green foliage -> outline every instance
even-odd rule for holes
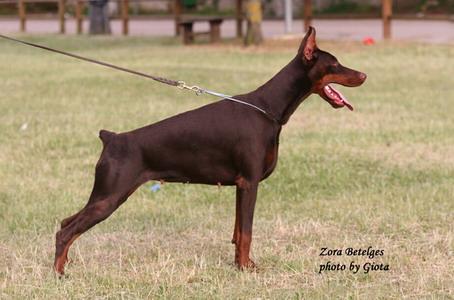
[[[315,11],[316,13],[327,14],[353,14],[370,13],[374,13],[379,11],[379,6],[375,6],[368,3],[360,3],[352,1],[346,0],[341,0],[334,3],[319,11]]]
[[[453,13],[454,11],[454,0],[422,0],[419,6],[419,10],[425,13],[431,14],[446,14]]]

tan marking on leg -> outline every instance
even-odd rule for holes
[[[249,257],[251,241],[251,236],[247,234],[241,233],[240,240],[240,244],[238,247],[238,265],[239,269],[243,270],[246,269],[253,269],[255,268],[255,264]]]
[[[64,275],[64,266],[67,260],[67,256],[69,249],[69,248],[72,244],[80,235],[81,234],[77,234],[67,243],[61,255],[56,259],[55,266],[55,271],[60,274],[63,275]]]
[[[248,189],[250,187],[250,183],[243,177],[242,176],[238,176],[235,181],[236,184],[238,188],[243,189]]]

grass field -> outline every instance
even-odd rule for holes
[[[60,220],[79,210],[86,202],[92,187],[94,166],[100,154],[101,144],[97,136],[99,129],[127,131],[216,100],[209,97],[201,97],[135,77],[0,40],[0,299],[42,298],[57,299],[80,298],[215,298],[220,299],[317,298],[387,299],[410,298],[448,299],[454,297],[454,235],[453,231],[454,207],[454,47],[413,44],[384,44],[368,47],[353,43],[319,42],[320,47],[334,53],[343,64],[368,73],[368,81],[358,89],[340,88],[355,106],[355,112],[333,109],[317,96],[312,96],[303,103],[282,132],[279,163],[275,173],[261,185],[256,209],[252,255],[259,267],[258,272],[238,272],[233,264],[234,247],[230,244],[234,219],[234,188],[176,184],[166,184],[155,194],[148,189],[152,183],[145,184],[110,218],[81,237],[70,250],[71,261],[66,270],[69,277],[59,280],[53,274],[54,236]],[[27,37],[34,41],[152,73],[167,76],[232,94],[248,91],[263,83],[291,59],[297,48],[296,42],[250,49],[233,46],[207,46],[181,47],[172,39],[46,37]],[[362,264],[369,262],[388,264],[390,270],[369,272],[329,271],[319,274],[320,265],[329,262],[349,265],[352,260]],[[384,249],[384,255],[375,258],[339,256],[319,257],[321,248],[365,248]]]

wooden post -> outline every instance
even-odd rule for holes
[[[182,6],[181,0],[173,0],[173,8],[175,28],[175,34],[177,37],[180,33],[180,28],[179,24],[181,20]]]
[[[238,38],[242,38],[243,36],[243,25],[242,27],[243,21],[243,10],[242,5],[243,1],[241,0],[236,0],[236,37]]]
[[[180,27],[180,31],[184,45],[192,44],[194,41],[193,22],[183,22]]]
[[[391,28],[392,8],[392,0],[382,0],[382,10],[383,30],[383,38],[386,40],[391,38]]]
[[[58,3],[58,11],[60,27],[60,33],[63,34],[65,33],[65,0],[59,0]]]
[[[261,28],[262,18],[262,11],[261,0],[248,0],[246,7],[247,15],[247,30],[246,35],[244,39],[245,46],[252,44],[258,45],[263,41],[263,37]]]
[[[82,34],[83,30],[83,18],[82,14],[83,6],[83,2],[80,0],[76,0],[75,13],[77,25],[77,34]]]
[[[26,30],[26,8],[24,0],[19,0],[18,5],[18,11],[20,22],[20,30],[21,32],[25,32]]]
[[[307,32],[312,23],[312,1],[310,0],[304,0],[304,5],[303,10],[304,10],[303,14],[304,18],[304,31]]]
[[[123,0],[121,1],[122,7],[121,11],[122,13],[122,29],[123,35],[128,35],[129,33],[129,1],[127,0]]]
[[[209,21],[210,27],[210,42],[212,43],[216,43],[220,41],[221,40],[220,35],[221,37],[220,31],[220,27],[222,23],[222,19],[215,19]]]

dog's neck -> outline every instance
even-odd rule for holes
[[[304,65],[302,59],[297,55],[295,58],[267,82],[254,91],[246,95],[248,101],[264,109],[283,124],[287,123],[290,117],[294,112],[302,101],[310,94],[312,88],[312,84],[307,74],[307,69]]]

